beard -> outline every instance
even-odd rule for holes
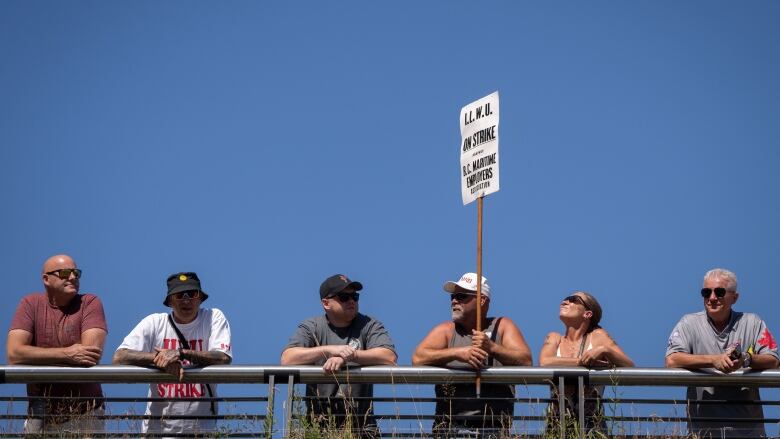
[[[464,311],[461,309],[453,309],[451,312],[452,320],[455,322],[461,322],[463,319],[464,315]]]

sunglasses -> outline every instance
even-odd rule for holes
[[[186,291],[175,293],[171,295],[174,299],[178,300],[182,300],[186,298],[189,299],[197,299],[201,298],[201,292],[197,290],[193,290],[195,291]]]
[[[566,297],[562,300],[573,304],[581,304],[586,310],[590,310],[588,306],[580,296],[575,295],[571,295],[571,296]]]
[[[340,293],[338,294],[330,297],[331,299],[336,298],[339,302],[343,303],[347,303],[348,301],[353,300],[356,302],[360,301],[359,300],[359,293]]]
[[[50,271],[45,273],[47,275],[55,275],[61,279],[61,280],[65,280],[69,279],[72,273],[77,280],[81,277],[82,271],[81,269],[74,268],[72,269],[62,269]]]
[[[702,288],[701,290],[701,294],[703,298],[709,298],[712,293],[714,292],[717,298],[723,298],[727,292],[726,288],[718,287],[713,289],[711,288]]]
[[[477,297],[473,294],[458,292],[459,293],[454,293],[450,294],[450,297],[451,301],[454,300],[458,302],[463,302],[468,301],[471,297]]]

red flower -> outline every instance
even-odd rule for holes
[[[757,342],[759,345],[768,347],[770,349],[777,349],[777,344],[775,340],[767,327],[765,330],[761,338]]]

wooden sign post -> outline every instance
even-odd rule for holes
[[[498,143],[499,109],[499,95],[497,91],[465,106],[461,110],[460,124],[462,138],[461,151],[461,187],[464,206],[477,199],[477,286],[476,331],[482,331],[482,309],[481,305],[482,291],[482,258],[483,202],[484,196],[499,191]],[[480,397],[480,387],[481,377],[477,370],[476,385],[476,397]]]

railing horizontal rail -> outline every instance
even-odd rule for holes
[[[710,371],[693,371],[682,369],[656,368],[619,368],[607,370],[592,370],[576,367],[502,367],[481,370],[482,382],[486,383],[529,384],[550,384],[562,376],[568,378],[584,377],[591,385],[649,386],[721,386],[735,385],[765,387],[780,387],[780,369],[760,371],[739,371],[728,374]],[[296,384],[310,384],[340,382],[385,384],[402,384],[469,383],[474,381],[475,372],[423,366],[375,366],[356,368],[332,374],[324,372],[321,367],[300,366],[229,365],[187,369],[183,382],[240,383],[267,383],[271,374],[277,377],[277,384],[285,381],[279,377],[293,377]],[[157,369],[127,366],[101,365],[89,368],[46,366],[9,365],[0,367],[0,382],[13,383],[80,382],[119,383],[166,383],[171,381],[171,376]]]
[[[435,419],[433,404],[441,400],[431,396],[432,384],[474,383],[474,371],[412,366],[376,366],[351,369],[332,374],[317,366],[230,365],[186,369],[183,382],[238,384],[240,394],[254,394],[258,396],[226,396],[197,398],[202,401],[218,401],[227,413],[201,416],[190,415],[170,416],[171,419],[215,419],[233,429],[226,437],[282,437],[300,427],[301,413],[291,410],[295,402],[306,404],[309,397],[300,394],[300,385],[330,383],[365,383],[384,385],[383,392],[372,398],[383,437],[425,437]],[[544,429],[550,416],[549,407],[565,405],[549,390],[551,385],[579,391],[579,411],[585,402],[597,400],[582,393],[585,386],[602,386],[615,389],[614,398],[604,395],[598,399],[602,406],[611,407],[604,413],[605,419],[640,432],[647,430],[643,423],[678,423],[662,433],[667,437],[676,436],[686,422],[711,419],[685,416],[688,403],[684,396],[669,399],[659,398],[658,392],[651,398],[643,398],[644,388],[629,392],[631,398],[616,390],[623,386],[679,388],[686,386],[751,386],[761,388],[780,388],[780,369],[756,372],[746,371],[724,374],[711,370],[695,370],[656,368],[620,368],[608,370],[592,370],[576,367],[500,367],[481,371],[481,382],[518,385],[518,398],[505,398],[518,405],[513,424],[524,431],[523,437],[531,438]],[[128,384],[173,383],[175,378],[159,369],[130,366],[102,365],[89,368],[21,365],[0,365],[0,383],[13,384],[44,383],[83,383]],[[140,405],[150,401],[188,401],[192,397],[156,398],[112,394],[115,389],[108,387],[105,393],[106,413],[96,417],[111,424],[113,429],[124,428],[125,432],[103,434],[95,437],[119,437],[137,430],[140,420],[151,419],[150,415],[139,415]],[[775,397],[762,401],[730,401],[718,400],[698,401],[700,405],[717,404],[761,405],[767,408],[766,416],[755,419],[717,418],[722,422],[732,422],[735,427],[754,420],[776,429],[780,421],[777,415],[777,391],[773,390]],[[31,397],[3,395],[0,400],[9,403],[7,413],[0,417],[6,424],[0,424],[0,437],[11,437],[8,431],[18,431],[26,415],[20,411]],[[652,405],[671,406],[671,413],[656,412]],[[282,400],[284,394],[276,389],[286,385],[288,399]],[[398,391],[397,385],[412,386],[410,391]],[[117,421],[133,421],[128,428]],[[581,413],[578,421],[582,426],[583,418]],[[246,384],[260,385],[254,389]],[[388,396],[389,388],[395,396]],[[461,399],[453,396],[448,401]]]

